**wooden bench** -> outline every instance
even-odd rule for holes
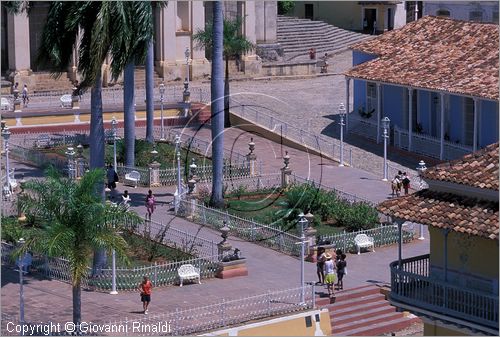
[[[373,237],[370,237],[365,234],[359,234],[355,237],[354,242],[357,248],[357,253],[359,256],[361,248],[367,248],[371,247],[373,252],[375,252],[374,249],[374,241]]]
[[[180,266],[178,270],[178,274],[180,282],[180,286],[182,287],[184,282],[182,281],[187,280],[191,281],[198,280],[198,284],[201,284],[200,273],[200,269],[193,266],[193,265],[189,264],[185,264]]]
[[[140,180],[140,173],[137,171],[132,171],[126,174],[125,173],[124,185],[127,185],[132,186],[135,188],[137,188],[138,183]]]
[[[72,96],[70,94],[66,94],[60,97],[61,107],[67,107],[71,108],[72,106]]]

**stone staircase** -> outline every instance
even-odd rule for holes
[[[406,315],[401,312],[396,312],[396,308],[390,305],[383,294],[380,293],[380,288],[372,285],[346,290],[336,292],[336,300],[334,304],[330,304],[329,298],[318,298],[316,303],[319,308],[329,308],[332,331],[332,335],[351,336],[363,336],[370,335],[375,336],[398,331],[404,329],[417,322],[421,322],[420,318],[413,315]]]
[[[145,70],[145,66],[137,66],[136,65],[134,74],[135,76],[135,87],[138,88],[145,88],[145,81],[146,77]],[[154,87],[157,88],[162,81],[162,78],[158,75],[156,71],[153,71],[154,79]]]
[[[50,72],[36,72],[31,75],[35,77],[35,84],[33,88],[28,88],[32,93],[51,92],[56,91],[60,91],[64,92],[71,93],[73,85],[66,73],[62,73],[60,77],[56,79],[52,76]],[[20,82],[20,91],[22,86]]]
[[[294,17],[282,16],[278,16],[277,27],[277,41],[284,48],[284,60],[305,59],[309,59],[309,52],[310,48],[316,48],[317,59],[322,56],[327,52],[330,54],[344,50],[350,45],[366,39],[372,38],[374,36],[354,32],[342,29],[321,21],[312,21],[308,19],[301,19]]]

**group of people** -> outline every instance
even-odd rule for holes
[[[24,84],[21,95],[24,107],[28,107],[27,106],[29,102],[28,88],[26,84]],[[14,99],[17,100],[19,96],[19,83],[17,82],[16,81],[14,85],[12,88],[12,94],[14,95]]]
[[[317,253],[317,273],[319,281],[316,283],[322,285],[327,284],[328,293],[331,298],[334,294],[335,284],[338,291],[343,289],[343,278],[346,273],[347,262],[346,261],[346,255],[341,249],[337,249],[334,254],[327,253],[324,247],[319,247]]]
[[[156,207],[155,197],[152,192],[152,190],[149,190],[145,200],[146,212],[146,219],[151,221],[152,215]],[[119,180],[118,175],[113,166],[113,165],[109,164],[107,171],[107,188],[112,191],[116,188],[116,184]],[[130,207],[129,203],[131,199],[127,189],[122,195],[122,200],[120,204],[124,206],[126,211]],[[111,202],[113,202],[112,197],[111,195],[110,198]]]
[[[410,180],[406,172],[398,171],[398,173],[391,182],[392,193],[393,197],[394,195],[399,196],[400,190],[401,192],[401,187],[403,187],[405,196],[409,193],[410,185]]]

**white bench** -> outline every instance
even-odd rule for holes
[[[72,96],[70,94],[66,94],[60,97],[61,107],[67,107],[71,108],[72,106]]]
[[[365,234],[359,234],[355,237],[354,241],[357,248],[357,253],[359,256],[361,248],[367,248],[371,247],[373,252],[375,252],[374,249],[374,241],[373,237],[370,237]]]
[[[200,269],[193,266],[193,265],[189,264],[185,264],[180,266],[178,270],[178,274],[180,282],[180,286],[182,287],[183,285],[183,281],[186,280],[192,281],[194,280],[198,280],[198,284],[201,284],[200,275]]]
[[[127,184],[134,187],[135,188],[137,187],[138,183],[140,180],[140,173],[137,171],[131,171],[125,175],[124,184],[124,185],[128,185]]]
[[[6,110],[10,111],[11,109],[11,105],[8,99],[4,97],[2,97],[1,100],[1,110]]]

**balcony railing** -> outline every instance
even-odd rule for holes
[[[390,298],[394,305],[405,304],[410,307],[426,310],[440,315],[458,319],[462,322],[468,322],[475,327],[479,326],[498,331],[499,325],[499,296],[469,289],[433,279],[429,273],[429,254],[402,260],[401,268],[398,265],[398,261],[392,262],[390,266],[391,272],[391,291]]]

